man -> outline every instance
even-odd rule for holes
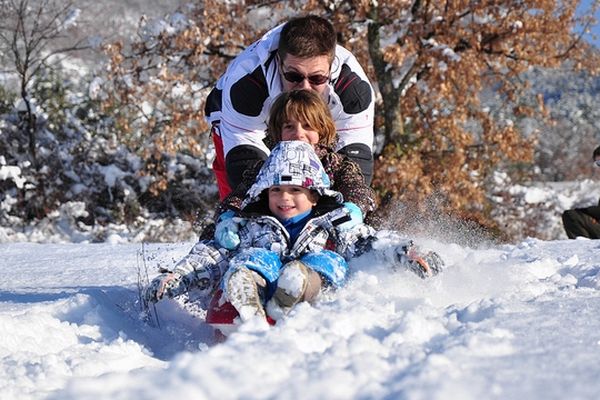
[[[216,152],[213,169],[216,176],[221,200],[236,186],[241,182],[243,171],[257,161],[267,159],[269,150],[263,141],[265,137],[270,106],[274,98],[282,92],[294,89],[305,89],[317,91],[328,104],[336,124],[338,134],[337,151],[347,155],[360,166],[367,183],[371,181],[373,165],[373,134],[374,93],[366,75],[356,59],[349,51],[337,45],[335,31],[331,23],[321,17],[310,15],[296,18],[271,30],[234,59],[207,98],[205,112],[208,120],[212,125],[212,134]]]
[[[563,225],[569,239],[573,239],[579,236],[586,237],[592,239],[600,239],[600,201],[598,205],[584,208],[573,209],[565,211],[562,215]],[[593,153],[593,160],[596,167],[600,168],[600,147],[597,147]]]

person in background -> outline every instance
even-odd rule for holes
[[[330,110],[338,133],[334,146],[335,151],[346,155],[358,164],[366,182],[370,184],[373,167],[373,149],[374,92],[364,71],[354,56],[347,50],[337,44],[336,33],[332,24],[324,18],[312,14],[295,18],[271,30],[235,58],[218,81],[206,100],[205,114],[212,127],[211,131],[216,152],[213,168],[218,184],[220,199],[224,199],[242,180],[242,173],[257,161],[266,159],[270,151],[263,141],[266,135],[268,117],[272,102],[280,93],[295,89],[312,90],[321,96]]]
[[[584,237],[592,239],[600,239],[600,199],[598,205],[582,208],[577,208],[564,211],[562,215],[563,226],[569,239],[574,239],[577,237]],[[593,151],[593,160],[595,167],[600,168],[600,146]]]

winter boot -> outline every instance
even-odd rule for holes
[[[266,317],[260,294],[266,286],[266,280],[256,272],[244,267],[240,267],[230,275],[226,283],[226,291],[228,300],[235,308],[238,312],[242,321],[246,321],[256,316]]]
[[[278,285],[272,298],[267,305],[267,311],[270,317],[276,320],[279,319],[289,312],[293,306],[302,301],[309,301],[315,298],[320,291],[322,282],[319,274],[308,267],[300,261],[294,260],[283,266],[278,281]]]

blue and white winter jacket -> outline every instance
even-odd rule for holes
[[[260,248],[277,253],[282,263],[302,258],[307,254],[331,251],[338,254],[347,260],[356,255],[360,248],[360,242],[372,236],[374,229],[362,224],[352,229],[339,229],[341,224],[350,220],[350,211],[343,205],[343,196],[338,192],[329,189],[329,178],[310,144],[297,141],[280,142],[273,150],[263,166],[254,184],[248,192],[237,218],[240,224],[239,234],[240,240],[239,249]],[[284,226],[276,217],[272,216],[268,208],[267,189],[274,185],[296,185],[318,192],[320,196],[319,201],[312,211],[312,215],[293,242]],[[331,281],[336,283],[326,272],[327,266],[321,266],[322,269],[315,268]],[[330,266],[334,268],[340,267],[347,269],[347,265],[344,261],[342,266]],[[340,271],[332,271],[332,276],[339,276]]]
[[[277,279],[279,268],[288,261],[299,259],[321,274],[331,285],[338,286],[344,281],[348,267],[346,261],[362,252],[373,237],[375,231],[367,225],[360,224],[351,229],[340,229],[340,225],[350,219],[350,212],[343,204],[343,196],[338,192],[329,189],[329,178],[311,145],[303,142],[289,141],[278,144],[262,167],[254,185],[250,188],[241,208],[233,219],[239,223],[239,246],[231,251],[220,246],[213,240],[202,240],[195,245],[187,256],[178,262],[173,271],[182,276],[182,291],[192,287],[199,288],[208,299],[227,272],[240,261],[244,262],[262,256],[265,250],[273,255],[263,260],[257,260],[252,268],[263,275],[271,283]],[[293,244],[288,232],[280,221],[269,212],[266,188],[281,184],[297,185],[317,191],[320,195],[319,201],[312,211],[312,216],[301,230]]]

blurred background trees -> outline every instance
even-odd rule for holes
[[[524,129],[520,124],[522,119],[545,114],[544,98],[528,101],[525,94],[531,85],[524,74],[535,67],[598,71],[598,56],[573,28],[595,23],[592,11],[578,18],[575,13],[578,2],[535,1],[529,2],[488,1],[476,2],[461,1],[439,2],[398,0],[385,2],[341,1],[290,2],[285,9],[317,13],[329,17],[335,24],[341,43],[360,57],[379,93],[377,136],[377,159],[374,185],[380,194],[417,204],[433,194],[450,209],[477,219],[486,219],[486,195],[492,172],[500,166],[521,170],[534,162],[534,149],[540,138],[541,131]],[[201,115],[206,90],[223,71],[227,61],[266,30],[287,19],[292,12],[272,11],[284,2],[213,3],[208,1],[177,17],[184,26],[156,30],[156,26],[142,25],[143,33],[126,56],[121,45],[117,58],[111,46],[113,81],[118,83],[127,78],[130,86],[115,85],[116,93],[134,105],[147,104],[167,118],[169,127],[160,127],[156,118],[147,118],[146,129],[161,128],[144,139],[156,138],[154,149],[195,148],[191,140],[198,140],[207,129]],[[169,102],[170,112],[160,112],[152,97]],[[186,93],[183,103],[174,99],[182,90]],[[163,90],[157,90],[155,79],[159,80]],[[171,134],[179,129],[181,140]]]
[[[70,81],[63,97],[67,102],[57,109],[73,111],[54,124],[57,141],[65,145],[64,131],[79,141],[69,147],[70,159],[86,160],[97,167],[73,168],[59,180],[70,200],[85,201],[90,220],[135,219],[144,209],[192,219],[198,208],[208,213],[216,198],[208,168],[212,152],[203,113],[205,96],[232,58],[263,33],[294,15],[311,12],[331,18],[338,32],[338,41],[357,55],[370,76],[378,96],[376,111],[376,171],[374,186],[388,208],[397,203],[418,213],[435,203],[436,210],[492,227],[504,186],[526,179],[577,179],[589,173],[587,152],[600,141],[596,102],[598,92],[598,50],[582,39],[582,32],[598,23],[594,18],[599,2],[577,12],[579,1],[400,1],[227,1],[205,0],[164,13],[141,17],[134,32],[115,39],[112,30],[101,46],[106,60],[83,72],[76,89]],[[75,11],[70,2],[54,0],[52,4],[61,4],[55,25],[60,27]],[[49,40],[39,45],[37,60],[48,60],[56,40]],[[2,23],[4,53],[11,48],[10,33],[20,27]],[[13,93],[5,86],[0,107],[10,114]],[[38,104],[61,93],[57,88],[31,96]],[[105,166],[118,165],[122,179],[107,179]],[[29,2],[15,0],[1,3],[4,22],[13,5]],[[26,88],[31,89],[45,74],[32,74]],[[129,206],[110,212],[115,199]],[[14,191],[17,183],[4,179],[4,186]],[[77,195],[71,190],[74,184],[81,185]],[[90,201],[86,193],[105,200]],[[83,44],[73,37],[73,49]],[[12,64],[3,59],[3,69]],[[26,128],[12,127],[23,134]],[[67,32],[57,28],[56,36]],[[49,0],[30,3],[49,4]]]

